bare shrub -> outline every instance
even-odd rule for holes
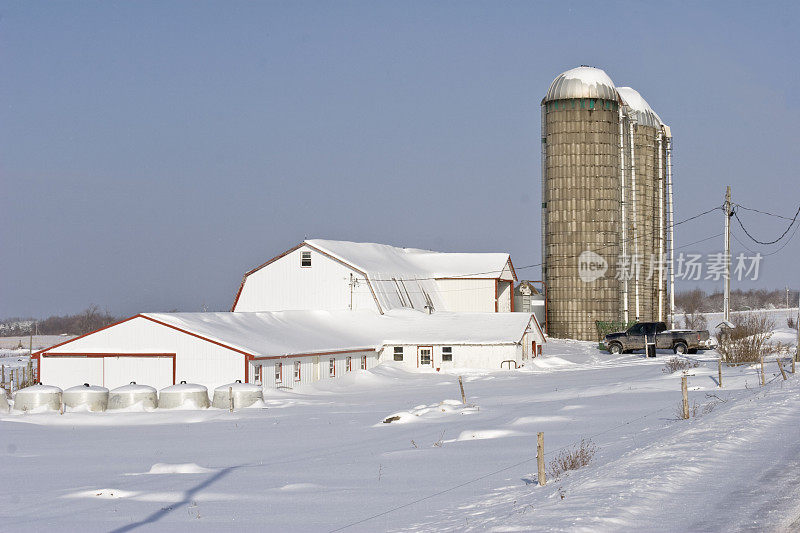
[[[689,418],[695,418],[701,410],[701,407],[696,401],[689,405]],[[683,400],[679,401],[675,410],[675,415],[677,419],[684,419]],[[713,404],[712,406],[707,412],[713,411]],[[704,409],[704,413],[706,412]]]
[[[764,313],[732,314],[731,321],[734,327],[723,331],[719,338],[719,344],[717,351],[723,356],[723,360],[730,364],[758,362],[762,357],[769,354],[772,346],[767,342],[773,334],[774,322]]]
[[[596,453],[597,448],[591,439],[582,439],[579,443],[570,448],[563,450],[551,461],[549,471],[549,476],[555,479],[559,477],[566,472],[572,470],[588,465]]]
[[[698,312],[692,313],[687,313],[683,315],[683,328],[689,330],[705,330],[708,326],[706,317],[702,314]]]
[[[792,318],[791,316],[787,318],[787,327],[791,329],[798,329],[798,326],[797,321],[793,316]]]
[[[676,357],[672,357],[667,361],[662,369],[663,373],[671,374],[678,371],[687,370],[691,368],[696,368],[701,365],[697,362],[682,358]]]

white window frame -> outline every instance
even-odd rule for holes
[[[301,268],[311,268],[312,264],[311,253],[310,251],[301,251],[301,259],[300,264]]]
[[[346,359],[346,372],[351,372],[352,370],[352,358],[351,356],[347,356]]]
[[[417,346],[417,368],[425,366],[433,367],[433,346]],[[429,351],[429,355],[430,359],[428,364],[422,364],[422,353],[423,349]]]
[[[275,381],[278,383],[282,383],[282,362],[276,362],[275,365]]]
[[[301,381],[301,362],[299,361],[294,361],[294,366],[293,370],[294,376],[294,381],[297,382]]]
[[[442,362],[452,362],[453,360],[453,350],[452,346],[443,346],[442,349]],[[445,359],[445,356],[449,356],[449,359]]]
[[[367,369],[367,356],[365,355],[364,354],[361,358],[361,363],[360,363],[362,371]]]
[[[393,360],[395,361],[402,362],[404,359],[404,350],[402,346],[395,346],[393,352],[394,356]],[[398,354],[400,358],[398,360]]]
[[[329,377],[334,378],[336,377],[335,358],[330,358],[329,361]]]

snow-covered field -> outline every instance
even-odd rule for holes
[[[800,373],[784,382],[774,360],[767,362],[767,387],[760,387],[756,367],[724,368],[723,389],[718,388],[715,352],[688,357],[700,364],[689,371],[690,404],[697,404],[697,417],[679,421],[680,375],[662,372],[671,352],[648,360],[637,354],[611,355],[597,351],[595,343],[551,339],[542,356],[521,371],[462,372],[468,405],[462,405],[456,374],[410,373],[385,365],[299,391],[278,391],[266,397],[267,408],[230,412],[223,410],[0,415],[0,527],[3,531],[74,530],[91,531],[255,529],[273,531],[373,531],[727,530],[788,528],[800,515]],[[543,430],[547,463],[561,450],[589,437],[598,448],[592,464],[539,487],[536,483],[536,433]],[[393,414],[400,418],[389,424],[382,421]],[[777,332],[788,339],[792,333],[787,329]]]

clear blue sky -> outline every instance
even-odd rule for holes
[[[685,218],[721,202],[727,183],[742,204],[787,215],[800,204],[797,169],[800,165],[799,3],[709,2],[541,2],[0,2],[0,9],[0,317],[76,312],[93,303],[121,316],[143,311],[228,309],[244,272],[308,237],[368,241],[449,251],[509,251],[517,267],[540,262],[540,101],[556,74],[584,63],[603,68],[617,84],[636,87],[675,134],[675,218]],[[747,286],[798,287],[799,238],[762,263],[762,278]],[[677,245],[721,232],[721,214],[680,226]],[[786,222],[744,213],[761,238],[780,234]],[[520,277],[538,280],[539,268],[519,271]],[[708,248],[722,249],[718,238]]]

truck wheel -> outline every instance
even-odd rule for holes
[[[622,352],[622,346],[618,343],[611,343],[608,349],[611,354],[621,354]]]
[[[682,355],[687,353],[688,349],[687,345],[683,342],[679,342],[674,345],[674,353],[676,354],[680,354]]]

